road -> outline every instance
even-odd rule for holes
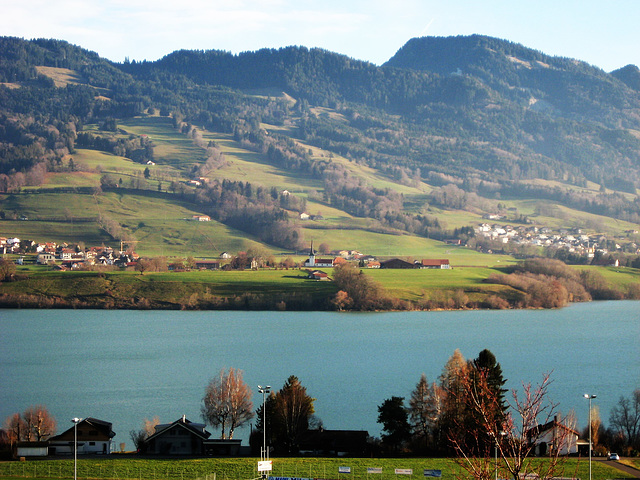
[[[605,459],[593,459],[596,461],[604,462],[608,465],[628,474],[632,475],[635,478],[640,478],[640,470],[637,469],[624,464],[617,461],[609,461]]]

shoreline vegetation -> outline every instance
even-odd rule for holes
[[[18,269],[4,276],[0,284],[0,308],[124,309],[179,310],[269,310],[292,311],[382,311],[562,308],[570,303],[597,300],[640,299],[640,270],[631,268],[589,267],[570,267],[559,261],[550,259],[531,259],[516,265],[497,268],[479,267],[465,267],[448,270],[368,270],[349,264],[327,270],[329,281],[311,280],[307,269],[269,269],[226,271],[146,271],[142,272],[98,270],[65,272],[35,269]]]

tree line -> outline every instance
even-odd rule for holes
[[[378,420],[382,427],[381,439],[369,438],[370,453],[395,456],[400,455],[457,456],[462,466],[475,478],[489,478],[493,466],[483,464],[482,459],[491,458],[495,447],[514,480],[532,468],[556,469],[562,447],[567,438],[557,438],[553,448],[547,454],[553,461],[533,468],[526,459],[534,454],[535,439],[541,432],[540,427],[552,420],[564,424],[569,432],[577,428],[572,412],[560,418],[558,406],[549,399],[550,374],[544,374],[539,384],[523,384],[520,392],[512,390],[508,396],[500,363],[490,350],[484,349],[473,360],[466,360],[459,350],[455,350],[444,366],[438,380],[430,383],[423,373],[411,393],[407,406],[404,397],[394,396],[384,400],[377,408]],[[254,453],[261,446],[266,432],[267,444],[276,457],[299,454],[300,440],[305,432],[322,428],[322,420],[315,415],[314,400],[296,375],[289,376],[279,390],[264,388],[264,403],[254,409],[252,390],[244,380],[242,370],[230,368],[221,370],[205,386],[200,408],[202,420],[218,432],[221,439],[233,439],[236,430],[245,426],[255,417],[255,426],[249,439]],[[640,387],[629,398],[622,396],[610,412],[608,429],[603,426],[597,409],[591,412],[594,450],[602,454],[609,449],[632,455],[640,450]],[[12,413],[5,419],[2,440],[12,448],[20,441],[45,441],[56,434],[57,423],[44,405],[29,406],[23,413]],[[144,454],[146,440],[155,433],[159,418],[144,419],[141,429],[129,431],[137,451]]]
[[[533,455],[537,436],[542,434],[541,426],[551,422],[558,422],[566,427],[565,432],[578,429],[573,411],[561,417],[558,407],[549,397],[550,374],[544,374],[539,384],[524,383],[521,390],[506,391],[501,365],[491,351],[485,349],[474,359],[467,361],[457,349],[446,363],[437,381],[429,382],[424,373],[412,391],[407,405],[403,396],[393,396],[384,400],[378,407],[378,421],[382,426],[381,446],[386,454],[455,455],[472,478],[491,478],[494,466],[485,464],[482,460],[498,455],[511,477],[517,479],[529,469],[542,468],[555,469],[563,446],[567,446],[570,441],[561,434],[545,454],[553,460],[548,464],[535,466],[527,462],[527,458]],[[629,398],[622,396],[610,412],[609,427],[604,428],[597,408],[591,411],[594,450],[603,456],[608,451],[620,451],[627,455],[637,455],[640,448],[640,388],[636,388]],[[588,425],[581,434],[588,437]],[[543,478],[542,471],[536,471]]]

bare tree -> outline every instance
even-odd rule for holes
[[[610,415],[610,420],[611,428],[624,436],[627,444],[632,447],[640,447],[640,388],[634,390],[631,399],[621,396],[617,404],[612,409]]]
[[[146,418],[144,419],[142,428],[139,430],[134,429],[130,431],[130,437],[135,446],[137,451],[142,452],[145,450],[145,440],[155,433],[155,428],[159,423],[159,417],[155,416],[152,420]]]
[[[54,417],[50,415],[45,406],[41,405],[37,405],[27,408],[22,417],[26,427],[26,440],[29,441],[33,440],[38,441],[45,440],[55,434],[56,428],[56,422]]]
[[[9,443],[12,448],[19,441],[24,440],[26,433],[27,428],[24,421],[19,413],[14,413],[5,419],[4,426],[8,436]]]
[[[495,391],[490,387],[485,374],[481,372],[473,382],[464,382],[465,403],[477,422],[477,427],[483,430],[482,434],[493,438],[493,446],[496,450],[502,467],[514,480],[518,480],[528,475],[534,475],[541,479],[547,479],[557,476],[562,469],[563,454],[569,444],[570,435],[575,433],[575,417],[571,414],[561,420],[556,411],[557,406],[548,400],[549,374],[544,374],[541,384],[534,386],[527,384],[523,385],[521,395],[514,389],[508,411],[501,422],[496,422],[496,412],[500,404]],[[494,476],[496,467],[493,463],[490,446],[482,451],[476,449],[477,445],[469,445],[454,437],[452,440],[459,458],[459,463],[472,478],[488,480]],[[531,458],[539,441],[548,428],[553,428],[553,444],[545,462],[533,462]]]
[[[426,375],[422,374],[420,379],[411,395],[409,402],[409,419],[415,435],[416,434],[424,439],[424,446],[428,448],[431,431],[437,418],[438,408],[436,402],[435,389],[435,385],[430,385],[427,380]]]
[[[201,411],[203,419],[215,428],[221,427],[221,439],[227,438],[232,439],[236,428],[241,427],[254,416],[251,398],[252,394],[251,390],[243,380],[243,371],[230,368],[227,374],[223,368],[217,377],[213,378],[205,389],[205,394]]]

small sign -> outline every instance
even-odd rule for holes
[[[272,471],[272,461],[259,461],[258,464],[258,472],[267,472]]]
[[[368,467],[367,470],[367,474],[382,474],[382,468],[380,467]]]
[[[426,469],[424,471],[424,476],[427,477],[441,477],[442,475],[442,470]]]
[[[344,466],[340,466],[338,469],[339,474],[340,473],[349,474],[351,473],[351,467]]]
[[[398,475],[411,475],[413,474],[413,470],[411,469],[395,469],[395,474]]]

